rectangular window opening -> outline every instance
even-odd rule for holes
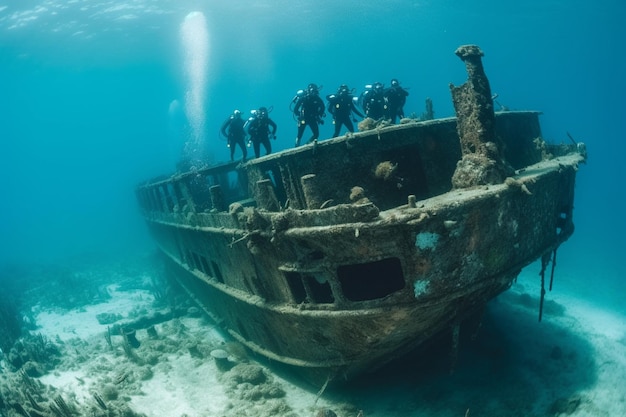
[[[340,282],[344,296],[349,300],[354,301],[361,301],[379,299],[391,294],[404,288],[405,282],[403,275],[401,263],[398,258],[389,258],[362,264],[356,264],[340,266],[337,271],[338,278]]]

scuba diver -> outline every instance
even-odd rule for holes
[[[385,96],[387,104],[387,117],[394,125],[397,118],[401,119],[405,117],[403,108],[406,102],[406,98],[409,94],[405,89],[401,87],[397,79],[391,79],[391,86],[385,92]]]
[[[227,145],[230,149],[230,160],[234,161],[235,148],[237,144],[241,148],[243,156],[243,161],[245,162],[247,155],[247,150],[245,142],[246,133],[244,127],[245,122],[242,117],[241,111],[235,109],[232,114],[225,120],[221,127],[220,131],[227,139]]]
[[[334,130],[333,138],[339,136],[342,125],[345,125],[349,132],[354,132],[353,120],[356,123],[356,119],[351,115],[354,113],[363,118],[364,116],[356,107],[354,103],[354,97],[347,85],[343,84],[338,89],[337,93],[329,95],[326,98],[328,102],[328,112],[333,116]]]
[[[295,105],[293,109],[294,116],[297,118],[298,126],[297,137],[295,143],[295,147],[299,146],[305,129],[308,124],[312,132],[312,136],[307,143],[311,143],[319,138],[319,124],[324,124],[323,120],[325,107],[323,102],[319,95],[319,89],[316,84],[312,83],[308,85],[306,92],[301,90],[296,95],[292,101]]]
[[[371,118],[377,121],[385,117],[387,112],[387,105],[383,83],[377,82],[372,85],[366,85],[366,90],[362,93],[361,98],[362,106],[367,117]]]
[[[247,131],[250,136],[250,141],[252,144],[256,158],[259,158],[260,154],[260,146],[262,143],[268,156],[271,152],[271,148],[270,135],[275,141],[276,137],[277,124],[268,116],[269,110],[265,107],[261,107],[257,110],[252,112],[252,116],[248,120],[244,126],[247,127]]]

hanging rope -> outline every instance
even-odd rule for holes
[[[550,262],[550,252],[542,256],[541,260],[542,266],[540,274],[541,278],[541,290],[540,299],[539,316],[538,320],[540,323],[542,319],[544,299],[546,291],[545,288],[545,271],[547,266]]]
[[[556,261],[557,247],[550,253],[543,254],[541,259],[542,267],[540,272],[541,280],[541,290],[540,299],[539,316],[538,321],[541,322],[543,313],[543,308],[546,291],[545,288],[545,272],[548,264],[552,263],[550,279],[549,286],[549,291],[552,291]]]
[[[555,248],[553,252],[552,261],[551,276],[550,278],[549,291],[552,291],[554,275],[555,268],[556,264],[556,260],[557,248]]]

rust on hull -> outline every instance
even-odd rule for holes
[[[553,251],[573,233],[574,184],[578,165],[586,159],[574,146],[548,146],[542,140],[537,112],[493,112],[492,132],[482,138],[474,135],[465,147],[463,135],[474,133],[455,118],[410,123],[379,128],[288,150],[244,163],[211,167],[140,185],[136,192],[147,224],[179,282],[202,307],[236,339],[264,357],[302,369],[310,379],[320,382],[335,376],[347,377],[370,371],[427,342],[433,336],[459,324],[483,308],[488,301],[508,288],[523,267]],[[472,185],[452,184],[460,169]],[[484,175],[495,167],[502,176]],[[472,157],[470,165],[462,161]]]

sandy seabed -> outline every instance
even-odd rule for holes
[[[296,417],[315,416],[323,410],[331,410],[340,417],[465,416],[587,416],[626,417],[626,321],[624,316],[558,290],[547,293],[542,322],[538,322],[538,287],[535,271],[526,269],[512,288],[490,303],[476,338],[464,337],[454,372],[450,372],[449,343],[439,343],[428,351],[410,355],[378,372],[341,387],[319,393],[318,389],[307,385],[248,356],[242,347],[226,339],[199,309],[187,305],[181,315],[167,316],[172,311],[156,300],[153,290],[109,284],[104,289],[109,296],[106,301],[62,311],[40,303],[31,308],[38,329],[30,331],[58,347],[59,354],[53,368],[38,377],[12,374],[5,360],[0,360],[0,383],[23,384],[13,389],[23,392],[35,383],[39,393],[48,393],[49,398],[31,397],[23,408],[30,416],[53,415],[44,405],[60,399],[68,405],[68,415],[197,417],[274,416]],[[146,317],[153,317],[153,325],[137,328],[136,337],[141,346],[130,349],[126,338],[116,331],[121,323],[137,322]],[[226,367],[217,364],[212,355],[215,349],[228,352]]]

